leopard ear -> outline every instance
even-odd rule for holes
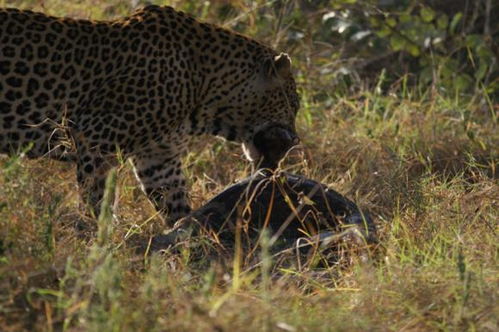
[[[284,78],[290,75],[291,73],[291,60],[287,53],[282,53],[274,58],[276,72],[278,76]]]
[[[282,53],[276,56],[271,61],[270,59],[265,62],[264,67],[265,73],[267,78],[285,78],[289,76],[291,72],[291,59],[286,53]]]

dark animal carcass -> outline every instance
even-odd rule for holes
[[[156,237],[153,242],[153,248],[160,248],[196,233],[210,234],[224,245],[233,246],[238,226],[242,240],[250,244],[255,244],[261,236],[263,229],[267,229],[271,244],[278,249],[294,246],[299,239],[307,239],[317,242],[326,242],[337,239],[343,235],[354,235],[355,239],[370,243],[375,241],[375,227],[371,217],[342,195],[324,185],[301,176],[288,173],[275,173],[260,171],[254,175],[236,183],[218,194],[189,216],[179,221],[169,234]]]

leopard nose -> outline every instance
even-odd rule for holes
[[[298,136],[293,132],[287,129],[282,128],[278,128],[279,133],[276,135],[275,139],[278,140],[282,141],[282,144],[286,150],[300,143],[300,140]]]
[[[286,152],[290,148],[298,143],[299,139],[297,135],[292,131],[286,128],[278,127],[268,129],[266,134],[267,144],[275,147],[276,151],[274,152]],[[277,151],[281,149],[283,151]]]
[[[287,128],[281,127],[272,127],[268,129],[268,133],[270,133],[270,136],[274,138],[274,139],[278,139],[290,142],[290,143],[293,142],[298,138],[296,134],[291,130]]]

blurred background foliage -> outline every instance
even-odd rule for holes
[[[393,86],[416,87],[423,93],[435,91],[445,95],[462,97],[481,96],[489,100],[496,100],[499,95],[498,45],[499,35],[499,2],[494,0],[278,0],[271,1],[255,0],[214,0],[210,1],[188,0],[155,0],[151,1],[135,0],[81,1],[45,0],[3,0],[3,5],[42,10],[54,15],[71,13],[75,16],[96,19],[106,19],[126,15],[136,8],[148,4],[169,5],[192,14],[201,19],[244,33],[292,55],[301,88],[316,102],[334,102],[334,96],[375,87],[386,93]]]

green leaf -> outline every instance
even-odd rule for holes
[[[454,86],[455,87],[457,91],[465,91],[469,89],[472,85],[473,80],[466,74],[460,74],[453,80]]]
[[[399,16],[399,19],[402,24],[403,23],[415,22],[419,22],[419,20],[418,18],[411,15],[407,13],[404,13]]]
[[[414,44],[408,44],[406,48],[407,50],[412,56],[417,57],[420,55],[420,50],[418,46]]]
[[[446,14],[442,14],[437,20],[437,27],[442,30],[446,29],[448,25],[448,16]]]
[[[380,25],[380,21],[375,17],[370,17],[369,19],[369,23],[370,23],[372,27],[378,27]]]
[[[435,13],[432,9],[427,7],[423,7],[420,12],[420,15],[424,22],[430,22],[434,19],[435,15]]]
[[[489,67],[486,63],[482,62],[481,61],[478,67],[478,70],[475,71],[475,76],[477,80],[479,80],[483,79],[488,71]]]
[[[377,31],[376,34],[378,37],[382,38],[386,37],[391,34],[391,31],[387,28],[386,27],[382,28],[383,29]]]
[[[405,44],[405,40],[401,37],[398,35],[394,35],[390,37],[390,44],[393,50],[396,51],[404,49]]]
[[[451,23],[450,24],[450,32],[453,33],[454,33],[457,25],[460,21],[462,17],[463,16],[461,12],[457,12],[452,19]]]
[[[430,66],[426,66],[421,72],[419,76],[420,76],[420,79],[423,84],[427,84],[433,80],[433,71],[431,67]]]
[[[482,36],[481,36],[477,34],[471,34],[467,36],[466,37],[466,41],[465,39],[466,46],[471,48],[474,49],[478,48],[480,46],[484,43]]]
[[[483,43],[477,47],[476,52],[480,59],[480,61],[492,62],[494,58],[495,57],[493,52],[486,46],[485,41],[483,41]]]
[[[386,19],[386,21],[387,25],[391,27],[395,27],[397,25],[397,21],[394,19],[396,18],[390,17]]]

